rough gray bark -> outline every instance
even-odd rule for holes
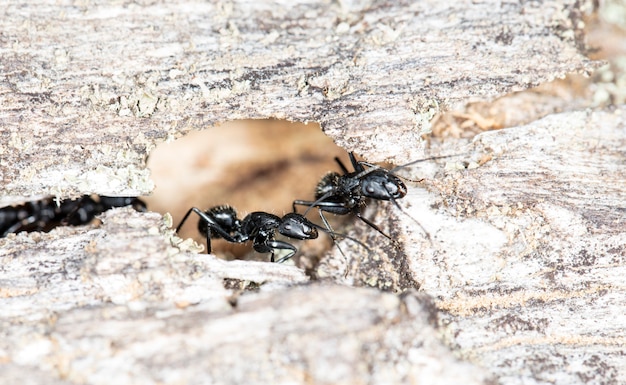
[[[170,245],[170,241],[178,242],[155,214],[140,214],[128,209],[117,209],[104,214],[104,225],[97,229],[59,228],[50,234],[18,235],[2,240],[0,263],[3,279],[0,345],[4,364],[0,365],[0,378],[4,380],[26,376],[33,383],[103,384],[180,383],[285,383],[348,384],[372,382],[401,383],[482,383],[487,374],[473,365],[459,361],[442,343],[434,326],[438,315],[428,296],[410,292],[402,298],[372,290],[360,290],[334,285],[311,285],[288,287],[308,280],[301,270],[291,266],[243,261],[223,262],[211,256],[182,252]],[[240,291],[260,284],[262,292],[239,297]]]
[[[410,194],[399,202],[410,215],[419,219],[431,236],[432,244],[413,221],[391,207],[378,210],[374,221],[400,240],[397,248],[362,224],[344,230],[372,246],[370,253],[347,240],[340,244],[349,263],[337,251],[325,258],[315,274],[329,284],[311,284],[302,271],[292,266],[240,261],[226,262],[187,251],[193,247],[177,238],[159,216],[120,209],[105,213],[102,227],[59,228],[48,234],[12,235],[0,241],[1,313],[0,347],[7,376],[27,375],[35,383],[49,383],[47,376],[69,384],[86,383],[212,382],[219,383],[455,383],[546,384],[618,384],[626,381],[624,358],[626,294],[621,281],[626,273],[625,190],[626,106],[610,111],[586,111],[551,116],[529,125],[482,134],[464,148],[464,156],[404,170],[410,178],[426,178],[421,189],[411,185]],[[349,286],[373,286],[384,291],[344,287]],[[448,146],[435,151],[459,151]],[[405,292],[400,296],[382,291]]]
[[[320,274],[353,285],[370,285],[398,291],[413,283],[434,297],[448,343],[463,357],[486,368],[503,384],[554,383],[565,384],[590,383],[617,384],[626,382],[625,348],[626,336],[626,291],[623,284],[626,264],[626,106],[607,111],[583,111],[549,116],[526,126],[485,133],[476,137],[459,158],[419,165],[403,172],[411,179],[426,178],[423,189],[415,188],[400,203],[430,233],[432,244],[411,219],[391,207],[379,210],[375,222],[390,225],[385,229],[398,237],[403,246],[397,253],[389,254],[390,245],[365,226],[358,226],[371,245],[384,244],[373,256],[361,255],[349,261],[349,273],[345,278],[346,262],[338,253],[322,262]],[[348,241],[343,249],[352,250]],[[447,153],[461,151],[448,148]]]
[[[623,106],[611,111],[588,111],[550,116],[524,127],[481,135],[474,140],[474,147],[494,158],[475,170],[468,171],[454,181],[453,196],[447,203],[454,213],[465,220],[441,234],[442,238],[454,240],[445,246],[446,255],[440,262],[423,282],[423,290],[438,297],[437,306],[448,313],[444,322],[449,323],[451,340],[462,355],[481,365],[488,365],[499,378],[513,377],[507,383],[592,383],[617,384],[626,382],[626,362],[624,358],[626,337],[626,294],[623,283],[626,266],[626,110]],[[414,266],[422,265],[433,256],[428,254],[413,259]]]
[[[482,135],[463,149],[456,142],[431,148],[434,153],[465,153],[459,158],[419,165],[404,174],[415,180],[425,176],[424,189],[416,188],[399,204],[428,230],[430,242],[415,222],[392,207],[367,213],[400,243],[395,246],[359,223],[344,231],[364,242],[370,250],[345,240],[312,274],[327,284],[314,283],[297,267],[254,262],[226,262],[194,253],[195,246],[177,239],[158,215],[116,209],[104,215],[102,227],[59,228],[48,234],[13,235],[0,241],[0,380],[35,384],[128,383],[485,383],[624,383],[624,244],[626,108],[610,111],[588,111],[552,116],[527,126]],[[437,110],[473,99],[486,99],[531,86],[571,71],[586,71],[593,67],[580,53],[580,16],[588,3],[558,1],[527,3],[458,2],[451,6],[441,2],[358,2],[296,3],[290,8],[274,3],[93,4],[89,6],[7,3],[2,17],[3,51],[0,88],[0,167],[3,203],[35,194],[146,193],[151,187],[143,162],[155,143],[222,120],[274,117],[319,123],[342,146],[367,155],[370,161],[421,157],[418,140]]]
[[[299,121],[317,121],[339,145],[366,155],[372,161],[386,159],[407,160],[411,149],[420,145],[420,136],[429,129],[429,119],[441,109],[471,100],[492,98],[511,91],[522,90],[573,71],[588,71],[594,66],[579,53],[582,29],[581,14],[590,9],[590,3],[558,0],[537,3],[497,2],[388,2],[366,1],[334,2],[212,2],[91,3],[87,6],[44,2],[23,7],[20,1],[4,3],[2,13],[3,46],[0,89],[0,150],[1,195],[21,197],[48,194],[65,197],[85,193],[139,195],[148,193],[152,187],[144,165],[146,154],[158,142],[214,123],[237,119],[273,117]]]

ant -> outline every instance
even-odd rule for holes
[[[95,216],[114,207],[132,206],[136,211],[146,211],[146,204],[137,197],[115,197],[99,196],[95,200],[91,196],[85,195],[78,199],[68,199],[58,202],[52,198],[47,198],[22,204],[17,206],[9,206],[0,209],[0,233],[3,238],[10,233],[42,231],[47,232],[58,226],[65,225],[77,226],[87,224],[93,220]]]
[[[316,188],[315,195],[315,201],[295,200],[293,204],[293,211],[297,212],[296,206],[308,206],[304,214],[305,216],[311,208],[317,208],[324,224],[332,235],[332,231],[328,222],[324,215],[325,212],[341,215],[353,214],[369,226],[393,242],[395,241],[371,221],[363,216],[361,212],[366,203],[366,199],[390,201],[400,210],[420,226],[429,241],[430,235],[419,222],[412,217],[398,204],[397,200],[407,195],[407,188],[402,179],[412,181],[398,176],[394,172],[402,168],[425,161],[450,157],[458,155],[439,156],[421,159],[390,169],[386,169],[364,161],[357,161],[352,151],[348,153],[354,171],[349,171],[338,157],[334,158],[344,174],[329,172],[321,179]]]
[[[287,242],[274,239],[276,231],[284,236],[295,239],[302,240],[314,239],[318,237],[318,229],[329,232],[336,236],[346,237],[360,244],[358,241],[344,235],[333,233],[311,222],[302,215],[297,213],[289,213],[281,217],[265,212],[252,212],[241,220],[237,216],[235,209],[227,205],[222,205],[203,211],[195,207],[189,209],[176,229],[176,233],[180,230],[191,213],[195,212],[200,218],[198,229],[200,233],[206,235],[207,252],[211,254],[211,238],[222,238],[231,243],[243,243],[252,240],[254,250],[260,253],[271,253],[270,261],[280,263],[284,262],[292,257],[297,251],[296,247]],[[274,255],[277,250],[289,250],[287,255],[275,261]]]

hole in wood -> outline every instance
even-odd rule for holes
[[[252,211],[265,211],[279,216],[292,211],[292,202],[296,199],[313,199],[316,184],[327,171],[337,169],[334,157],[346,158],[346,153],[322,132],[318,124],[293,123],[281,120],[243,120],[229,122],[201,131],[194,131],[175,141],[161,144],[150,155],[148,162],[156,187],[153,194],[145,199],[151,211],[172,214],[174,226],[178,224],[188,209],[195,206],[203,210],[219,205],[229,204],[236,209],[240,219]],[[252,244],[237,245],[216,239],[212,244],[212,253],[229,259],[238,258],[268,260],[268,254],[249,253]],[[295,243],[299,250],[308,255],[320,255],[332,244],[326,235],[321,234],[318,240]],[[205,246],[204,236],[197,231],[198,218],[195,214],[186,222],[179,235],[183,238],[191,238]],[[314,212],[309,218],[320,223]]]

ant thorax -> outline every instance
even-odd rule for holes
[[[253,239],[259,235],[266,238],[273,239],[273,233],[276,228],[278,228],[281,223],[281,218],[272,214],[264,212],[252,212],[245,217],[242,221],[242,225],[241,229],[243,233],[247,234]]]

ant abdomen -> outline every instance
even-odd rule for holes
[[[321,198],[327,194],[332,193],[338,188],[341,176],[336,172],[330,172],[325,175],[322,178],[316,186],[315,197],[317,199]]]
[[[233,207],[226,205],[217,206],[205,211],[207,217],[211,218],[214,226],[217,226],[224,230],[227,234],[233,235],[240,229],[241,223],[237,216],[237,212]],[[217,232],[209,230],[208,222],[205,220],[199,220],[198,225],[198,230],[201,234],[206,235],[208,234],[211,238],[224,238]]]

